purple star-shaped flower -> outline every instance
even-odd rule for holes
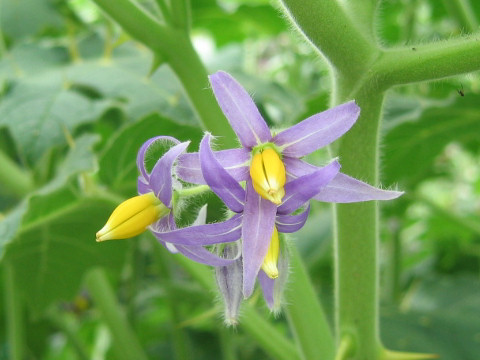
[[[238,240],[241,235],[241,216],[237,215],[225,222],[213,224],[205,224],[206,213],[204,208],[199,213],[197,219],[191,227],[177,229],[173,212],[173,194],[174,188],[173,167],[178,156],[184,152],[188,146],[189,142],[180,143],[176,138],[165,136],[158,136],[146,141],[139,150],[137,157],[137,166],[140,172],[137,183],[138,191],[140,195],[151,192],[169,209],[170,213],[150,226],[152,232],[168,250],[174,253],[179,252],[197,262],[215,266],[227,266],[235,259],[225,259],[216,255],[203,246],[222,242],[230,242]],[[161,143],[171,147],[157,162],[150,173],[145,169],[145,157],[149,147]]]
[[[208,134],[202,141],[199,153],[185,154],[180,157],[176,170],[179,177],[191,183],[208,184],[233,212],[243,214],[242,223],[243,288],[244,297],[248,297],[252,291],[263,260],[267,252],[275,222],[280,232],[292,232],[293,225],[282,229],[282,219],[288,223],[294,217],[306,216],[293,231],[297,231],[305,222],[308,210],[299,215],[288,215],[302,206],[312,198],[322,201],[344,203],[373,200],[388,200],[400,196],[402,192],[381,190],[339,172],[340,166],[336,160],[321,169],[307,163],[300,158],[334,141],[351,128],[357,119],[360,111],[355,102],[350,102],[312,116],[293,126],[273,136],[271,132],[248,93],[228,74],[222,71],[210,76],[210,81],[218,102],[243,147],[238,149],[225,150],[213,153],[209,147],[210,138]],[[287,177],[285,188],[285,194],[280,207],[261,197],[253,188],[249,170],[253,149],[270,142],[281,154]],[[247,181],[246,191],[239,185],[238,181]]]
[[[280,233],[291,233],[297,231],[303,226],[308,216],[309,206],[299,214],[288,215],[302,207],[337,175],[341,165],[335,160],[327,166],[288,182],[285,188],[285,195],[282,205],[278,206],[271,202],[259,196],[252,186],[252,181],[248,178],[245,189],[227,172],[216,158],[210,147],[210,134],[206,134],[202,140],[199,153],[202,172],[207,183],[210,187],[225,203],[229,209],[239,214],[243,214],[241,238],[242,242],[243,272],[243,291],[244,297],[249,297],[253,289],[257,275],[267,252],[275,225]]]

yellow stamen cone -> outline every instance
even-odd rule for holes
[[[279,274],[277,266],[279,255],[280,248],[278,232],[275,225],[272,236],[268,250],[262,264],[262,270],[266,273],[269,278],[276,279]]]
[[[254,155],[250,169],[250,173],[255,191],[262,197],[278,205],[280,205],[285,194],[284,187],[286,180],[286,174],[285,167],[277,152],[269,147]]]
[[[113,212],[104,227],[96,233],[96,242],[115,239],[123,239],[133,237],[140,234],[145,231],[147,227],[168,213],[170,210],[157,199],[153,192],[131,198],[121,203]]]

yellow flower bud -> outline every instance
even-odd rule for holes
[[[262,268],[269,278],[275,279],[279,276],[277,265],[279,254],[280,248],[278,232],[275,225],[274,228],[268,251],[263,261]]]
[[[253,158],[250,168],[250,173],[255,191],[263,198],[268,200],[278,205],[280,205],[285,194],[284,186],[286,181],[286,174],[285,167],[277,152],[269,147],[260,152],[256,153]]]
[[[163,204],[158,199],[153,192],[131,198],[121,203],[113,212],[104,227],[96,233],[96,242],[115,239],[123,239],[133,237],[140,234],[145,231],[147,227],[162,217],[169,213],[170,210]]]

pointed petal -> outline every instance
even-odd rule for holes
[[[223,297],[225,308],[225,321],[228,325],[232,325],[236,324],[242,299],[242,260],[241,257],[228,266],[223,266],[215,268],[216,281],[219,289]],[[227,244],[222,251],[222,255],[229,259],[237,256],[241,249],[239,243],[234,243],[230,244]]]
[[[150,185],[155,194],[166,207],[171,208],[172,204],[171,203],[173,190],[172,187],[172,176],[173,164],[179,155],[186,150],[190,142],[183,142],[173,147],[169,150],[158,160],[153,169],[149,179]]]
[[[360,108],[352,101],[314,115],[287,129],[279,133],[274,137],[273,142],[281,148],[283,155],[295,157],[301,157],[329,144],[341,136],[351,128],[359,116]]]
[[[202,206],[198,213],[196,218],[192,224],[192,226],[201,225],[202,225],[206,224],[207,212],[207,205],[209,204],[206,204]]]
[[[405,192],[397,191],[383,190],[372,186],[342,173],[338,173],[334,179],[313,198],[316,200],[337,203],[347,203],[377,200],[389,200],[397,198]]]
[[[145,162],[145,155],[149,147],[155,143],[155,142],[162,141],[172,142],[172,145],[176,145],[180,143],[181,142],[172,137],[168,136],[158,136],[148,140],[142,145],[137,154],[137,158],[136,163],[137,163],[137,167],[145,179],[148,181],[149,177],[149,175],[146,169],[144,164]]]
[[[210,147],[210,139],[211,135],[207,133],[202,140],[200,146],[200,157],[202,173],[205,180],[213,192],[219,196],[232,211],[239,213],[243,211],[245,199],[245,191],[239,183],[224,169],[216,158]]]
[[[243,272],[243,293],[245,298],[249,297],[253,290],[256,278],[268,249],[273,231],[277,206],[268,200],[262,198],[257,194],[252,185],[251,180],[247,180],[247,197],[244,210],[242,229],[242,235]]]
[[[152,190],[150,187],[150,186],[146,180],[142,175],[139,175],[137,181],[137,192],[141,195],[150,192],[152,192]]]
[[[196,226],[192,226],[165,232],[156,231],[152,229],[152,233],[160,240],[165,242],[169,242],[176,245],[208,245],[220,243],[232,242],[240,239],[241,235],[242,220],[242,216],[237,214],[230,219],[223,222]]]
[[[292,233],[297,231],[303,227],[307,219],[309,214],[310,206],[308,205],[304,211],[299,214],[295,215],[277,215],[275,223],[279,232],[284,233]]]
[[[274,288],[275,280],[268,277],[264,271],[260,270],[258,274],[258,279],[261,286],[264,298],[270,310],[272,310],[274,306]]]
[[[160,219],[155,223],[150,226],[150,230],[153,232],[156,231],[161,232],[165,232],[170,231],[176,229],[176,226],[173,213],[172,211],[168,216],[163,217]],[[176,246],[170,243],[159,240],[159,241],[169,252],[174,254],[178,253]]]
[[[206,249],[202,246],[195,246],[175,245],[176,249],[185,256],[196,262],[213,266],[227,266],[233,263],[240,257],[239,253],[236,258],[230,259],[222,258]]]
[[[260,114],[255,104],[244,88],[232,77],[225,72],[219,71],[209,77],[214,93],[218,103],[222,109],[230,124],[244,147],[251,148],[257,145],[271,140],[271,134],[269,128]]]
[[[269,308],[269,309],[275,313],[280,310],[281,302],[283,294],[284,289],[287,282],[288,276],[289,259],[287,247],[286,246],[282,246],[277,266],[278,268],[279,274],[278,278],[274,279],[269,278],[263,270],[260,270],[258,276],[259,281],[262,288],[263,294]]]
[[[311,173],[300,177],[289,182],[285,186],[285,190],[286,194],[284,199],[282,205],[278,207],[278,213],[284,215],[292,212],[300,207],[317,194],[338,174],[340,167],[339,161],[334,160],[330,164]]]
[[[400,196],[404,193],[400,191],[383,190],[372,186],[366,183],[339,172],[332,181],[313,198],[320,201],[338,203],[346,203],[366,201],[377,200],[391,200]],[[315,166],[298,159],[284,157],[284,162],[286,166],[288,179],[293,179],[310,173],[315,171],[319,168]]]
[[[237,181],[245,181],[249,175],[250,150],[243,148],[239,148],[237,149],[223,150],[214,152],[215,157],[224,169]],[[186,153],[179,156],[176,168],[176,174],[184,181],[196,184],[207,184],[201,172],[200,159],[199,153]]]

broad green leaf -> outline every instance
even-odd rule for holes
[[[410,292],[408,300],[408,311],[401,313],[386,310],[382,319],[382,334],[387,346],[396,350],[414,351],[434,353],[439,354],[441,359],[450,360],[476,360],[480,351],[480,343],[478,339],[480,327],[480,320],[478,316],[478,306],[480,302],[480,285],[477,278],[470,276],[431,277],[415,287],[415,291]]]
[[[99,138],[97,135],[87,134],[74,140],[73,147],[71,148],[63,162],[59,165],[57,173],[54,179],[41,190],[42,193],[45,193],[53,188],[63,185],[72,175],[84,172],[90,172],[96,170],[97,164],[96,157],[93,151],[93,146],[98,142]]]
[[[478,144],[480,129],[478,106],[480,99],[480,95],[469,94],[464,97],[456,96],[452,103],[445,102],[445,106],[438,106],[425,109],[418,118],[404,121],[388,130],[384,138],[383,144],[384,156],[383,180],[387,185],[398,182],[412,186],[430,172],[432,164],[435,159],[450,142],[458,142],[466,145],[473,143]]]
[[[23,218],[23,223],[32,221],[30,218],[31,214],[30,207],[35,206],[38,199],[51,193],[56,191],[66,184],[71,177],[79,173],[95,170],[97,164],[95,155],[92,151],[92,147],[98,140],[98,136],[94,135],[85,135],[76,139],[74,147],[68,152],[65,158],[59,167],[56,177],[49,183],[43,187],[37,190],[35,194],[30,198],[26,199],[3,219],[0,220],[0,261],[3,254],[3,249],[11,240],[19,229]],[[55,207],[58,203],[52,203],[52,208],[47,201],[42,205],[46,216],[51,211],[55,211]],[[70,202],[72,193],[68,191],[62,193],[65,198],[65,203]]]
[[[61,66],[68,62],[69,56],[66,48],[57,46],[53,47],[37,43],[22,43],[11,48],[7,56],[0,59],[0,78],[12,80],[19,78],[37,76],[45,71],[55,69],[59,70]]]
[[[91,266],[104,266],[119,274],[124,261],[124,253],[129,243],[123,242],[108,242],[99,244],[95,242],[95,232],[102,227],[115,205],[104,200],[85,198],[78,196],[73,187],[65,187],[46,195],[34,195],[30,200],[28,209],[24,216],[20,227],[17,233],[7,246],[4,257],[13,264],[19,282],[19,286],[34,315],[39,315],[52,303],[59,300],[70,300],[77,291],[83,276]]]
[[[46,150],[52,147],[66,144],[65,132],[73,132],[79,125],[96,120],[105,109],[107,104],[102,101],[95,101],[65,87],[54,78],[50,83],[45,79],[40,85],[27,81],[18,83],[4,98],[0,106],[0,127],[4,126],[8,128],[17,145],[19,154],[23,161],[31,165],[35,163],[44,154]]]
[[[188,151],[197,151],[202,132],[199,128],[185,125],[181,126],[178,124],[157,114],[152,114],[135,123],[126,126],[109,142],[100,158],[99,165],[99,177],[104,184],[108,184],[109,188],[116,191],[130,195],[135,192],[138,173],[136,165],[136,159],[137,153],[142,144],[148,139],[156,136],[165,135],[172,136],[182,141],[192,140]]]
[[[50,28],[59,28],[63,26],[64,22],[54,5],[54,1],[48,0],[2,0],[2,6],[0,14],[0,18],[1,30],[8,36],[17,39],[35,35]]]
[[[157,70],[151,78],[147,77],[151,63],[151,56],[142,52],[123,47],[116,52],[116,56],[112,60],[90,61],[73,65],[65,71],[70,82],[75,84],[89,87],[96,90],[102,97],[114,100],[118,106],[122,108],[129,119],[135,120],[153,112],[157,112],[183,123],[196,123],[195,117],[179,83],[172,72],[164,66]]]

